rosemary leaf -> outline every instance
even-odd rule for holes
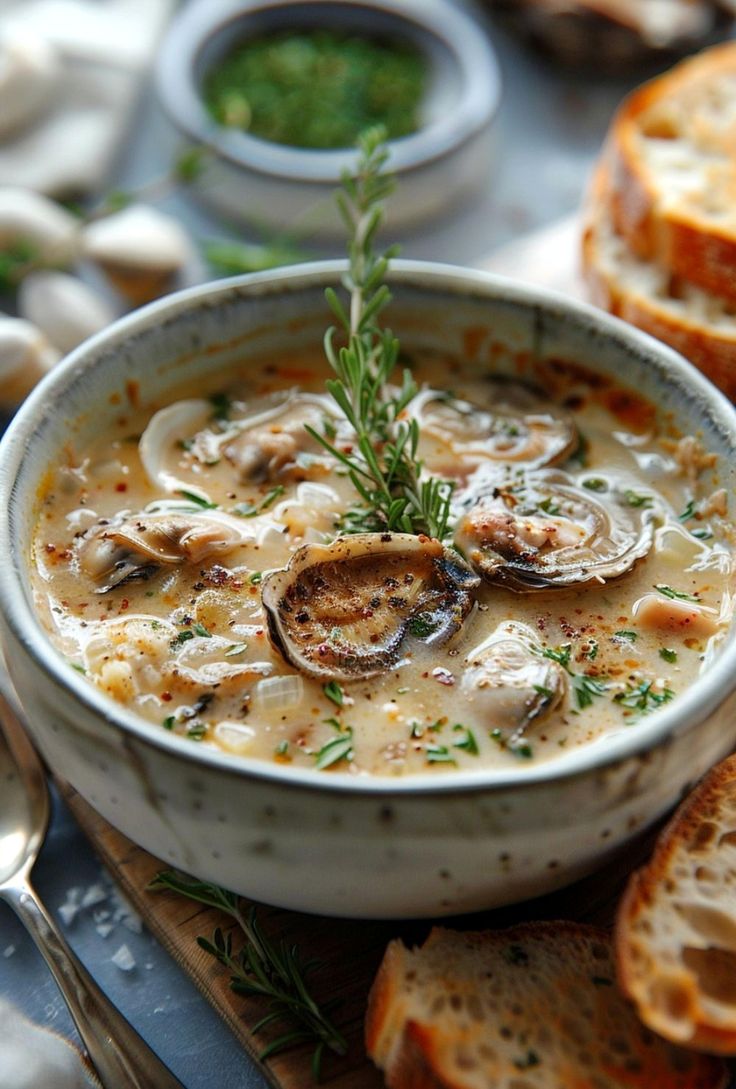
[[[210,939],[199,937],[196,943],[230,972],[230,987],[237,994],[268,999],[268,1013],[258,1021],[252,1030],[254,1034],[277,1021],[284,1023],[285,1031],[269,1042],[260,1055],[263,1060],[298,1043],[311,1040],[315,1047],[312,1065],[312,1073],[318,1081],[323,1052],[326,1047],[339,1056],[347,1052],[347,1042],[316,1002],[308,989],[307,977],[321,966],[319,961],[303,961],[298,948],[283,941],[275,943],[262,932],[255,906],[246,913],[242,910],[240,898],[232,892],[173,870],[159,871],[149,886],[152,891],[168,890],[226,914],[236,923],[244,942],[239,952],[234,952],[231,932],[226,935],[218,926]]]

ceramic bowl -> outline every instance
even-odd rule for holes
[[[465,198],[487,177],[493,158],[495,122],[501,91],[500,71],[492,48],[481,27],[449,0],[194,0],[175,18],[159,52],[156,80],[163,105],[174,123],[190,139],[209,148],[212,154],[196,185],[197,193],[220,212],[239,221],[262,224],[283,232],[285,223],[324,237],[344,233],[332,196],[343,171],[354,166],[355,150],[317,150],[281,145],[214,123],[202,101],[201,87],[205,74],[236,44],[249,36],[287,27],[327,26],[332,30],[398,37],[415,44],[427,58],[430,72],[419,131],[389,144],[390,164],[400,183],[387,209],[387,224],[390,229],[409,228],[430,220]]]
[[[51,643],[34,612],[29,581],[30,546],[42,482],[69,443],[103,431],[138,382],[142,402],[159,397],[168,387],[232,362],[318,345],[329,316],[323,291],[339,279],[343,264],[329,261],[190,289],[137,311],[82,345],[49,375],[21,408],[0,449],[0,615],[8,666],[40,749],[55,772],[73,785],[107,820],[164,861],[262,901],[311,912],[361,917],[435,916],[485,908],[544,893],[603,863],[610,852],[669,808],[689,785],[736,743],[736,646],[732,638],[704,676],[670,704],[628,729],[539,765],[391,779],[289,768],[208,749],[144,722],[108,698],[71,668]],[[406,348],[465,353],[482,372],[551,357],[576,361],[634,387],[719,455],[720,485],[733,490],[736,467],[736,412],[721,394],[675,352],[607,315],[555,295],[490,276],[443,266],[396,262],[390,322]]]

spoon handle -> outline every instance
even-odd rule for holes
[[[181,1084],[162,1063],[122,1015],[106,997],[69,947],[46,910],[36,896],[29,881],[19,885],[3,889],[3,896],[20,918],[45,959],[61,990],[80,1035],[104,1089],[184,1089]]]

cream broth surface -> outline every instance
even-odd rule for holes
[[[554,396],[531,394],[517,427],[512,411],[494,415],[500,388],[463,362],[428,356],[413,360],[414,377],[424,390],[414,408],[422,424],[419,452],[431,472],[454,481],[455,545],[443,555],[464,558],[483,578],[456,605],[448,638],[436,613],[411,614],[417,583],[400,555],[387,577],[397,592],[362,600],[362,620],[327,632],[324,654],[328,672],[316,677],[287,661],[262,606],[262,586],[304,546],[329,545],[350,522],[358,497],[342,466],[305,429],[305,423],[348,451],[351,431],[324,392],[325,365],[307,356],[214,377],[208,389],[182,389],[170,404],[128,410],[95,444],[67,451],[67,462],[48,475],[35,538],[33,584],[37,609],[60,653],[93,684],[152,724],[203,745],[293,766],[390,776],[498,766],[525,767],[639,725],[645,717],[682,693],[708,665],[725,633],[731,615],[732,549],[726,497],[713,483],[714,461],[694,437],[680,436],[636,395],[558,364],[541,377]],[[346,640],[370,642],[381,608],[406,623],[406,635],[377,672],[353,679]],[[577,563],[559,574],[555,547],[577,548],[585,538],[607,561],[581,581]],[[357,594],[356,578],[372,579],[384,545],[377,534],[378,559],[360,560],[343,581]],[[538,563],[552,589],[529,585]],[[335,648],[343,663],[339,680],[328,674]],[[307,600],[308,623],[326,601]],[[505,558],[487,549],[490,533]]]

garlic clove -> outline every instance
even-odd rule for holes
[[[139,304],[159,296],[170,288],[176,275],[192,260],[194,252],[190,239],[177,220],[146,205],[136,204],[90,224],[83,229],[82,244],[84,255],[99,265],[116,288],[132,303]]]
[[[18,294],[18,308],[20,316],[37,325],[46,335],[53,345],[63,353],[69,352],[88,337],[99,331],[115,319],[116,314],[111,304],[95,290],[75,277],[61,272],[41,270],[29,274],[21,283]]]
[[[22,401],[39,380],[53,367],[60,357],[59,352],[51,346],[42,331],[28,321],[0,314],[0,406],[4,409],[10,409]]]
[[[76,258],[78,247],[79,221],[63,207],[34,191],[11,187],[0,187],[0,248],[6,248],[18,242],[26,242],[34,252],[32,256],[45,262],[67,265]]]
[[[7,27],[0,30],[0,139],[26,128],[45,113],[51,102],[59,81],[61,71],[57,52],[53,45],[41,36],[25,29]]]

